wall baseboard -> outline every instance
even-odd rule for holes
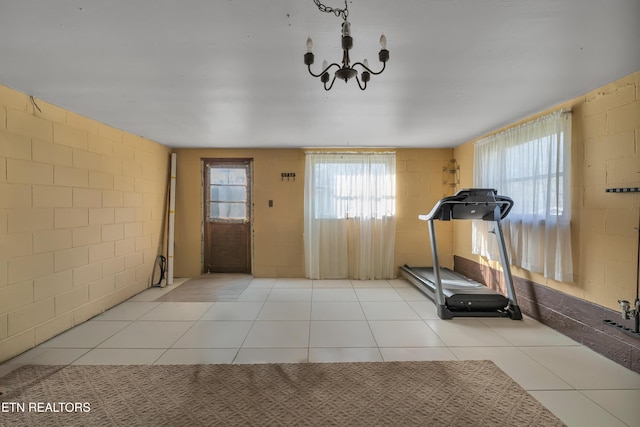
[[[635,372],[640,373],[640,338],[631,336],[616,328],[604,323],[604,320],[610,320],[633,329],[633,320],[623,320],[618,312],[566,294],[543,285],[522,278],[514,277],[514,284],[519,305],[523,313],[554,329],[615,362]],[[486,266],[465,258],[454,256],[454,270],[466,276],[483,284],[501,282],[502,273]],[[487,278],[496,278],[488,281]]]

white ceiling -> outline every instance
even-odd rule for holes
[[[341,61],[340,38],[341,18],[321,13],[311,0],[0,0],[0,83],[107,124],[173,147],[452,147],[594,89],[640,69],[640,0],[349,0],[349,14],[354,40],[352,62],[368,58],[371,68],[378,68],[379,33],[387,35],[390,58],[384,73],[373,77],[366,91],[359,91],[355,81],[339,82],[327,93],[319,80],[309,75],[303,62],[308,34],[314,39],[315,73],[325,57],[329,62]],[[344,8],[344,0],[323,0],[328,7]]]

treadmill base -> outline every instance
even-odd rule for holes
[[[438,315],[441,319],[451,319],[455,317],[507,317],[513,320],[522,320],[522,313],[519,306],[510,302],[507,298],[500,294],[496,295],[497,293],[489,288],[485,288],[489,293],[490,298],[496,297],[500,301],[504,301],[504,305],[472,309],[468,305],[460,304],[453,294],[450,294],[458,304],[453,306],[447,303],[447,298],[445,298],[445,304],[436,306]],[[400,267],[400,273],[405,278],[424,294],[437,304],[437,299],[435,293],[435,285],[422,274],[419,274],[407,265]],[[477,289],[469,288],[472,290],[478,291]],[[424,270],[419,268],[415,270]]]

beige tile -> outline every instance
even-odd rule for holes
[[[507,340],[513,345],[533,346],[574,345],[580,345],[577,342],[545,325],[525,316],[522,321],[511,321],[505,318],[489,318],[479,320],[484,324],[488,326],[495,332]]]
[[[414,311],[410,305],[405,302],[395,301],[390,302],[380,301],[363,301],[361,303],[365,316],[367,320],[419,320],[420,318],[418,314]]]
[[[267,301],[311,301],[312,295],[312,288],[304,289],[298,289],[294,288],[284,289],[277,289],[273,288],[268,295]],[[255,289],[251,291],[255,291]],[[245,293],[249,291],[247,290]]]
[[[631,426],[638,424],[638,402],[640,402],[640,389],[632,390],[582,390],[581,392],[587,397],[609,412],[614,415],[628,425]]]
[[[168,350],[153,364],[158,365],[170,365],[193,364],[231,364],[236,356],[238,349],[212,349],[208,348],[188,349],[181,349],[173,348]]]
[[[526,390],[551,390],[572,389],[570,385],[548,369],[528,356],[518,348],[514,347],[451,347],[451,350],[459,360],[491,360]]]
[[[333,363],[356,362],[382,362],[383,359],[379,350],[377,347],[363,348],[349,348],[342,347],[338,348],[309,348],[309,362],[314,363]]]
[[[422,321],[368,321],[378,346],[381,347],[441,347],[445,346],[444,342]]]
[[[310,320],[311,312],[311,302],[307,301],[292,301],[288,302],[267,301],[264,304],[256,320]]]
[[[312,287],[313,281],[306,279],[284,278],[280,278],[275,280],[274,289],[283,289],[302,288],[307,289]]]
[[[106,322],[90,321],[82,324],[49,340],[41,345],[41,347],[62,348],[93,348],[119,331],[131,322],[120,322],[114,321]]]
[[[621,420],[614,416],[579,392],[574,390],[547,390],[543,391],[529,391],[530,394],[539,401],[555,415],[568,426],[585,426],[598,427],[602,426],[613,427],[620,427],[627,426]]]
[[[312,301],[358,301],[356,294],[352,288],[320,288],[314,287],[312,294]]]
[[[350,280],[346,279],[334,280],[325,279],[327,280],[313,280],[313,289],[339,288],[352,288],[353,286]]]
[[[497,346],[506,347],[511,346],[511,343],[499,335],[492,329],[474,319],[465,319],[455,318],[457,319],[445,320],[438,319],[434,320],[426,320],[426,322],[437,335],[449,346]],[[502,319],[510,323],[511,319]]]
[[[631,371],[583,346],[557,346],[553,347],[544,346],[540,347],[520,347],[522,351],[541,364],[572,386],[578,389],[640,389],[640,374]]]
[[[235,301],[231,302],[216,302],[201,318],[201,320],[255,320],[263,306],[263,302],[244,302]]]
[[[330,301],[326,302],[320,301],[316,301],[312,302],[311,320],[366,320],[366,319],[361,306],[359,302],[343,301]]]
[[[308,350],[305,348],[241,348],[238,352],[233,364],[287,363],[304,363],[308,361]]]
[[[251,321],[199,321],[172,345],[172,348],[239,348],[243,343],[249,331],[253,324]]]
[[[357,287],[355,291],[360,301],[403,301],[402,297],[398,293],[395,289],[389,287],[387,288],[371,288]]]
[[[49,348],[40,346],[26,352],[10,361],[11,364],[26,365],[26,364],[41,365],[66,365],[70,364],[87,352],[89,349],[69,348]]]
[[[164,351],[163,349],[144,349],[134,348],[120,349],[100,348],[91,350],[86,353],[73,362],[72,365],[151,365],[160,358]]]
[[[309,343],[309,321],[256,321],[250,331],[242,346],[246,348],[285,348],[308,347]]]
[[[207,302],[163,302],[143,316],[142,316],[140,320],[151,321],[195,321],[201,318],[213,305],[213,303]]]
[[[458,360],[450,348],[445,347],[420,347],[398,348],[388,348],[382,347],[380,350],[384,361],[418,361],[441,360]]]
[[[366,321],[311,321],[310,330],[309,347],[372,347],[376,346],[376,342]]]
[[[116,333],[98,346],[100,348],[115,348],[119,349],[144,348],[151,348],[166,349],[170,347],[193,326],[193,322],[172,322],[162,321],[150,322],[136,321]],[[113,323],[112,321],[108,321],[103,323]]]

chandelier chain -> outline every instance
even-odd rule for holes
[[[345,0],[345,9],[333,8],[325,5],[320,2],[320,0],[313,0],[316,5],[321,12],[332,13],[337,17],[342,17],[346,21],[349,13],[348,8],[347,0]]]

